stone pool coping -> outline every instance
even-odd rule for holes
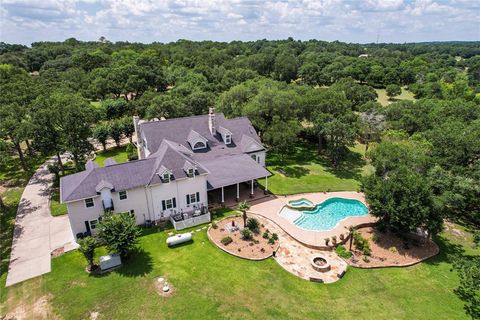
[[[377,218],[370,215],[359,217],[349,217],[340,221],[334,229],[326,231],[319,231],[307,230],[300,228],[291,222],[279,215],[280,210],[291,201],[302,197],[316,204],[323,202],[331,198],[342,198],[356,200],[361,202],[368,207],[363,193],[346,191],[342,192],[326,192],[306,193],[284,196],[277,196],[267,201],[251,205],[249,212],[269,219],[274,222],[289,235],[306,246],[319,249],[330,250],[333,246],[326,246],[324,238],[336,236],[338,243],[344,243],[348,237],[348,226],[353,225],[358,228],[363,227],[372,226],[377,222]],[[343,242],[339,240],[342,233],[345,238]]]

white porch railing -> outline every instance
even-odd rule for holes
[[[211,218],[210,213],[206,207],[196,210],[189,212],[183,213],[170,216],[170,220],[176,230],[181,230],[187,228],[192,227],[210,222]]]

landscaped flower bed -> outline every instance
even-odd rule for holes
[[[272,256],[274,250],[278,249],[278,236],[266,228],[263,224],[261,218],[255,217],[249,217],[249,219],[254,219],[258,221],[257,229],[254,227],[255,223],[248,224],[251,228],[244,228],[242,217],[233,216],[222,220],[212,226],[208,231],[209,239],[216,245],[223,250],[233,255],[248,259],[257,260],[265,259]]]
[[[368,240],[369,254],[366,258],[364,252],[355,249],[355,244],[352,248],[353,256],[346,261],[351,265],[356,267],[367,268],[401,266],[406,266],[415,264],[436,255],[440,251],[435,242],[428,240],[415,239],[411,237],[407,239],[391,232],[380,232],[377,228],[367,227],[358,230],[363,238]],[[348,242],[344,245],[348,248]]]

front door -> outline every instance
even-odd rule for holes
[[[91,232],[89,221],[84,221],[86,229],[86,232]]]

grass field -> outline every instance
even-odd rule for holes
[[[67,206],[64,204],[60,203],[60,193],[59,189],[55,189],[52,193],[52,195],[50,201],[50,205],[51,215],[54,216],[61,216],[59,215],[67,214]]]
[[[112,157],[117,163],[127,162],[128,158],[127,159],[126,146],[121,146],[123,147],[117,147],[104,151],[98,152],[96,156],[95,161],[97,163],[101,166],[104,166],[104,163],[105,159]]]
[[[378,96],[377,100],[382,106],[386,106],[393,102],[397,101],[398,100],[415,100],[414,95],[412,92],[402,87],[402,93],[394,98],[394,100],[389,100],[385,89],[375,89],[375,92],[376,90]]]
[[[448,233],[442,234],[437,240],[442,250],[440,255],[413,267],[369,270],[350,268],[344,278],[335,284],[325,285],[306,281],[292,275],[280,267],[273,259],[257,262],[244,260],[228,255],[210,243],[204,230],[195,234],[193,243],[170,249],[165,244],[167,232],[150,229],[140,240],[140,251],[116,271],[102,276],[90,276],[84,272],[85,261],[79,252],[75,251],[53,259],[51,273],[25,282],[8,289],[6,300],[8,309],[23,304],[27,310],[41,297],[49,297],[51,312],[65,319],[88,319],[91,312],[98,312],[101,319],[315,319],[467,319],[462,308],[463,304],[452,291],[457,286],[457,276],[451,269],[451,261],[464,250],[461,244],[471,247],[471,243],[459,242]],[[174,297],[162,298],[154,291],[154,280],[163,275],[175,289]],[[470,253],[479,254],[479,250],[470,249]]]
[[[273,175],[268,178],[268,188],[272,193],[279,194],[290,194],[319,191],[335,191],[358,190],[360,183],[360,177],[373,171],[373,167],[364,160],[364,145],[359,144],[351,148],[347,158],[336,168],[333,167],[328,159],[319,155],[315,146],[311,145],[299,144],[292,153],[280,156],[272,151],[267,152],[267,167]],[[263,178],[258,182],[264,186],[265,182]]]

